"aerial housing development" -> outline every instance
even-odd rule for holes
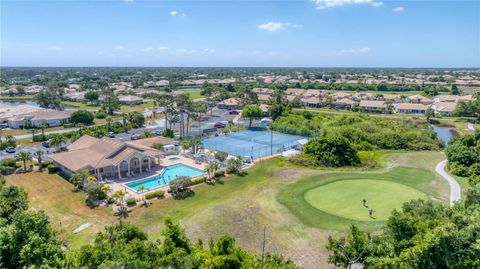
[[[1,1],[0,101],[0,268],[150,268],[201,269],[434,268],[480,268],[480,38],[480,1],[382,1],[378,0],[252,1],[117,1]]]

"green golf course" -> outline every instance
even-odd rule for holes
[[[429,184],[435,176],[432,172],[422,169],[398,167],[387,172],[381,173],[338,173],[310,176],[289,185],[280,192],[277,198],[279,202],[283,204],[305,224],[314,227],[337,230],[344,230],[351,224],[355,224],[365,229],[372,230],[381,226],[388,218],[394,209],[401,209],[402,204],[408,201],[416,199],[433,199],[437,194]],[[369,209],[373,210],[372,216],[369,215]],[[365,206],[362,199],[366,200]]]

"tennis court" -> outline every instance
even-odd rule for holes
[[[299,140],[303,139],[303,137],[277,133],[273,133],[265,131],[259,131],[247,130],[239,132],[229,133],[225,135],[203,139],[203,144],[204,148],[213,150],[226,152],[231,155],[244,157],[246,156],[250,156],[255,159],[270,155],[287,150],[296,145]]]

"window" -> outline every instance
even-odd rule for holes
[[[103,170],[105,169],[101,168],[99,170],[100,173],[103,173]]]

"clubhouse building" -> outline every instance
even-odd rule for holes
[[[160,159],[166,155],[176,153],[175,141],[169,138],[161,137],[155,137],[127,142],[119,141],[105,137],[100,139],[87,135],[85,135],[67,147],[68,151],[49,155],[49,157],[62,172],[69,175],[83,169],[87,170],[101,180],[109,178],[119,178],[130,177],[140,173],[149,171],[154,167],[160,166]],[[155,149],[151,147],[155,144],[161,145],[161,149]]]

